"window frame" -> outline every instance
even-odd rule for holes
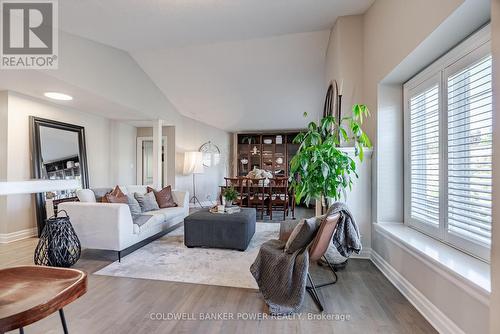
[[[448,89],[447,85],[449,77],[476,62],[491,52],[491,38],[490,25],[488,24],[449,51],[403,85],[404,121],[403,127],[404,137],[404,223],[409,226],[440,241],[471,255],[489,262],[490,254],[490,247],[459,236],[448,231],[448,177],[447,173],[448,169],[448,103],[447,99]],[[410,212],[411,206],[411,182],[410,111],[409,105],[411,97],[417,95],[436,84],[438,82],[439,96],[439,121],[440,127],[439,142],[439,223],[437,228],[431,225],[411,218]]]

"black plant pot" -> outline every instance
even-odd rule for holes
[[[35,250],[34,261],[36,265],[40,265],[58,267],[70,267],[76,263],[80,257],[81,251],[81,247],[80,242],[71,224],[70,219],[66,211],[63,210],[58,212],[63,212],[67,215],[64,217],[58,217],[54,216],[48,219],[47,219],[38,244]]]

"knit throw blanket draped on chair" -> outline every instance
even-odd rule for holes
[[[270,315],[287,315],[298,312],[302,305],[306,291],[307,274],[309,270],[309,257],[308,246],[291,254],[284,251],[286,242],[279,240],[269,240],[262,245],[256,259],[249,269],[257,283],[265,301],[269,307]],[[348,208],[342,203],[335,203],[329,209],[324,217],[340,213],[340,217],[332,243],[338,249],[341,254],[349,255],[353,252],[359,253],[361,249],[358,228]]]

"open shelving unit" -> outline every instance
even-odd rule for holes
[[[235,174],[238,176],[245,176],[254,168],[264,169],[277,177],[288,177],[290,162],[292,158],[298,150],[298,144],[293,144],[293,140],[299,131],[292,132],[270,133],[239,133],[235,135],[236,148],[235,161]]]

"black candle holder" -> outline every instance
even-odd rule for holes
[[[53,216],[47,219],[34,254],[34,261],[36,265],[40,265],[58,267],[70,267],[76,263],[80,257],[81,253],[81,244],[71,224],[70,219],[66,211],[62,210],[58,212],[63,212],[67,215],[64,217]]]

